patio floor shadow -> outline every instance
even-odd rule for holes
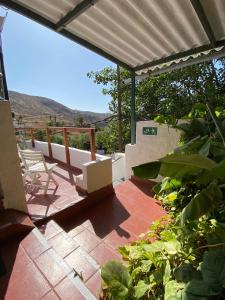
[[[45,196],[43,190],[35,186],[31,186],[28,179],[25,186],[28,211],[33,221],[40,220],[49,217],[66,208],[85,198],[85,196],[78,193],[76,189],[75,180],[75,176],[82,172],[67,169],[67,168],[61,165],[58,165],[54,168],[53,175],[59,185],[56,187],[54,183],[50,182],[49,188]],[[38,179],[40,184],[44,185],[46,181],[46,177],[47,176],[43,175]]]

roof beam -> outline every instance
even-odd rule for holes
[[[59,21],[56,25],[56,29],[57,31],[61,31],[65,26],[71,22],[80,15],[84,12],[90,7],[94,5],[97,1],[98,0],[84,0],[77,5],[70,11],[60,20]]]
[[[215,48],[210,45],[204,45],[193,49],[192,49],[178,53],[156,60],[143,64],[134,68],[134,71],[138,71],[149,68],[159,65],[165,64],[177,59],[184,58],[188,56],[196,54],[200,52],[207,51]],[[216,47],[220,47],[225,46],[225,40],[220,40],[222,41],[217,41],[216,46]]]
[[[195,11],[208,38],[212,47],[215,48],[216,46],[216,39],[214,35],[213,31],[205,13],[200,1],[198,0],[190,0],[191,3]]]
[[[79,44],[101,56],[115,63],[116,64],[118,64],[128,70],[132,72],[133,68],[124,62],[118,59],[107,52],[98,47],[91,43],[74,34],[65,29],[63,29],[58,33],[67,38]],[[49,20],[35,12],[24,6],[11,0],[0,0],[0,4],[10,9],[27,17],[32,20],[37,22],[42,25],[54,31],[56,31],[56,24],[55,24]]]

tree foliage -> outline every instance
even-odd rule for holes
[[[225,59],[220,59],[195,65],[178,70],[145,79],[136,83],[136,113],[137,121],[142,120],[152,120],[158,116],[162,116],[166,119],[172,121],[186,117],[195,103],[204,103],[210,100],[214,107],[225,107],[225,103],[223,100],[225,96]],[[117,99],[116,70],[111,67],[107,67],[102,70],[88,73],[87,76],[94,81],[94,83],[103,85],[102,93],[110,96],[111,100],[109,104],[109,110],[113,115],[117,115],[118,111]],[[130,90],[130,85],[126,83],[126,79],[130,78],[129,72],[121,69],[121,88],[122,106],[123,128],[123,145],[130,142],[130,101],[131,97]],[[114,136],[111,142],[105,139],[106,147],[113,151],[118,150],[117,136],[118,128],[117,119],[109,123],[106,131],[111,131]]]

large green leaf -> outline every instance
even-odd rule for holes
[[[220,249],[216,249],[216,250],[204,252],[203,261],[201,265],[201,269],[202,279],[194,279],[189,282],[185,290],[185,295],[184,300],[192,300],[194,296],[197,297],[205,297],[202,299],[208,299],[208,297],[214,296],[218,295],[218,299],[225,286],[225,258],[224,251]]]
[[[209,170],[216,166],[215,162],[203,156],[198,154],[187,155],[185,154],[175,153],[162,158],[158,161],[152,162],[138,166],[132,168],[135,176],[145,179],[152,179],[156,178],[159,174],[166,177],[180,177],[189,174],[195,174],[203,169]]]
[[[197,277],[198,273],[198,271],[194,269],[193,265],[189,263],[185,263],[179,267],[178,268],[174,270],[174,275],[176,280],[180,282],[187,282],[192,280],[192,279]]]
[[[164,250],[165,246],[164,247],[164,242],[162,241],[156,241],[150,244],[146,244],[142,247],[147,251],[152,252],[160,252]]]
[[[201,184],[207,184],[215,179],[224,179],[225,177],[225,159],[222,161],[210,170],[204,170],[204,171],[200,177],[198,178],[197,182]]]
[[[198,219],[203,215],[209,213],[215,206],[218,202],[222,200],[222,193],[220,189],[216,183],[212,182],[208,187],[204,189],[192,199],[188,205],[183,209],[181,216],[181,221],[184,226],[187,221],[192,221]]]
[[[197,153],[201,155],[208,156],[211,143],[211,141],[208,136],[204,136],[204,137],[197,136],[182,146],[179,147],[174,150],[175,153],[194,154],[194,153],[197,154]]]
[[[181,186],[181,181],[174,178],[171,178],[167,177],[163,179],[161,185],[161,189],[160,187],[159,193],[160,193],[167,190],[173,189],[173,190]]]
[[[114,261],[109,261],[106,265],[102,267],[101,271],[101,275],[104,281],[107,285],[109,289],[110,294],[116,299],[121,300],[127,299],[128,295],[128,289],[130,276],[128,271],[126,267],[121,264],[120,262]]]
[[[216,163],[210,159],[207,158],[198,154],[196,154],[188,155],[175,153],[170,155],[163,157],[165,158],[160,159],[161,162],[173,165],[173,164],[194,167],[201,169],[207,169],[209,170],[216,166]]]
[[[171,255],[175,255],[181,248],[181,245],[179,241],[175,239],[173,240],[171,240],[167,242],[164,242],[164,248],[167,253]]]
[[[137,285],[136,287],[135,285],[135,298],[138,299],[139,299],[144,296],[147,291],[148,291],[150,287],[148,283],[147,285],[143,280],[140,280]]]
[[[171,276],[171,269],[170,265],[169,260],[167,260],[165,266],[163,278],[163,283],[164,287],[169,281]]]
[[[199,154],[207,157],[209,154],[210,147],[211,143],[211,141],[209,138],[202,146],[199,150],[198,152]]]
[[[225,149],[224,145],[218,142],[213,141],[212,143],[211,141],[210,152],[211,154],[215,160],[215,161],[219,162],[223,160],[225,157]]]
[[[179,283],[174,280],[170,280],[165,286],[165,289],[164,300],[181,300],[182,298],[182,293],[184,288],[184,284],[183,283]]]
[[[206,284],[203,280],[198,279],[194,279],[188,283],[185,289],[185,295],[184,299],[187,300],[197,299],[201,300],[205,299],[209,299],[208,297],[212,296],[217,295],[221,292],[219,291],[213,291],[210,286]]]
[[[162,164],[159,172],[161,176],[172,177],[181,177],[185,175],[191,174],[195,174],[201,170],[204,169],[209,170],[213,168],[216,164],[215,162],[205,157],[198,154],[187,155],[183,154],[176,153],[169,155],[161,159],[160,160]]]
[[[138,166],[132,168],[134,175],[140,178],[145,179],[154,179],[158,176],[161,164],[159,161],[156,161],[148,163]]]
[[[218,250],[205,252],[204,255],[203,262],[201,266],[202,276],[204,281],[207,285],[211,286],[212,290],[217,291],[225,287],[225,256],[223,252],[219,248]]]

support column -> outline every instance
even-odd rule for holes
[[[131,143],[132,145],[136,143],[136,111],[135,113],[136,107],[136,91],[135,76],[135,72],[132,72],[131,75]]]
[[[121,80],[120,67],[121,66],[117,65],[117,92],[118,110],[118,148],[119,152],[122,152],[123,150],[123,140],[122,119],[122,114],[121,91]]]

